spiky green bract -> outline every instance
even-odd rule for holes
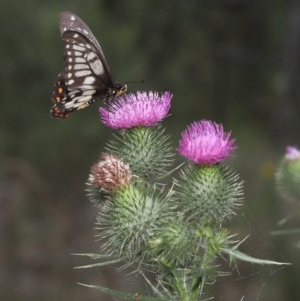
[[[234,210],[241,204],[243,192],[242,189],[242,183],[240,180],[238,175],[223,163],[210,166],[197,166],[191,164],[184,168],[181,174],[181,179],[177,184],[178,189],[177,206],[188,220],[193,221],[200,225],[214,224],[218,224],[231,217],[235,214]]]
[[[197,251],[198,241],[194,229],[182,220],[174,217],[173,219],[162,224],[153,234],[149,241],[149,245],[151,252],[155,259],[155,261],[167,268],[182,267],[186,267],[195,255],[196,249]]]
[[[171,292],[175,300],[177,300],[176,296],[179,296],[179,300],[198,300],[197,297],[201,292],[205,284],[214,282],[217,276],[223,274],[217,270],[216,262],[217,257],[230,245],[228,231],[224,229],[218,229],[214,227],[208,227],[198,228],[196,224],[188,224],[183,221],[179,221],[177,225],[175,220],[173,224],[170,222],[163,225],[161,229],[161,241],[152,241],[154,249],[159,255],[156,258],[156,262],[160,264],[158,268],[160,277],[159,282],[164,291]],[[188,255],[181,253],[177,253],[183,260],[180,262],[173,257],[178,249],[182,250],[185,245]],[[163,234],[163,230],[169,233],[167,238],[167,233]],[[164,245],[163,240],[170,245]],[[172,248],[175,249],[172,255]],[[169,253],[166,249],[170,248]],[[185,233],[187,237],[182,236]],[[172,236],[175,241],[172,241]]]
[[[130,258],[134,257],[138,252],[140,255],[144,248],[149,235],[154,231],[168,218],[170,206],[169,201],[171,194],[170,192],[166,193],[162,190],[158,190],[156,186],[150,187],[135,184],[125,186],[114,192],[111,201],[106,203],[103,211],[99,215],[97,221],[97,229],[99,233],[97,236],[107,241],[102,246],[111,254],[116,254],[119,256],[127,256]]]
[[[284,199],[295,201],[300,201],[300,159],[291,160],[285,157],[280,163],[278,167],[277,171],[275,175],[276,186],[279,193]]]
[[[163,277],[163,282],[167,285],[177,287],[174,283],[174,273],[179,277],[180,271],[184,270],[184,277],[190,277],[191,283],[200,276],[205,276],[205,280],[213,281],[218,274],[215,264],[215,260],[230,243],[227,230],[208,226],[200,228],[194,223],[190,224],[179,217],[165,223],[156,231],[150,237],[148,245],[151,251],[150,252],[153,258],[152,267],[156,273],[159,272]],[[147,265],[148,269],[151,265]]]
[[[91,182],[91,174],[87,182],[86,183],[86,187],[85,192],[86,190],[88,200],[95,205],[100,205],[103,203],[104,203],[108,196],[105,192],[100,191],[100,187],[95,187]]]
[[[160,176],[164,174],[167,167],[172,164],[174,155],[173,151],[170,145],[169,136],[164,135],[164,130],[160,127],[139,127],[121,132],[119,135],[115,135],[115,140],[110,142],[107,148],[108,151],[113,153],[122,159],[126,163],[130,165],[130,168],[133,174],[142,177],[147,177],[147,178]]]
[[[223,228],[219,228],[207,226],[202,228],[199,228],[195,231],[196,235],[201,242],[201,247],[203,256],[202,260],[201,265],[202,270],[211,269],[212,264],[215,258],[222,252],[222,248],[226,248],[230,243],[229,238],[229,234],[227,230]]]

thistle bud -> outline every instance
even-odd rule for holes
[[[300,201],[300,151],[293,147],[287,147],[285,156],[280,163],[276,173],[275,178],[277,189],[280,195],[285,199],[296,201]]]
[[[132,176],[129,166],[126,164],[119,158],[113,154],[103,153],[100,159],[97,163],[92,166],[91,171],[88,182],[90,185],[99,189],[99,191],[108,192],[108,193],[114,191],[119,188],[130,183]]]

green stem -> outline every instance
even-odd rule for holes
[[[176,282],[176,286],[180,297],[180,301],[192,301],[194,300],[189,300],[189,298],[186,285],[187,285],[185,279],[185,274],[178,277],[177,272],[176,273],[175,278]]]
[[[198,278],[194,283],[192,287],[190,281],[190,272],[189,270],[187,271],[180,271],[179,276],[177,272],[173,274],[176,282],[176,287],[179,294],[180,300],[181,301],[196,301],[198,296],[199,290],[199,289],[203,286],[199,284],[203,282],[201,280],[200,278],[200,282]]]

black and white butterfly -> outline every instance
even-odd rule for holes
[[[64,70],[58,76],[55,82],[52,99],[55,104],[51,109],[51,116],[58,118],[66,118],[71,112],[85,108],[96,101],[101,99],[105,104],[126,92],[128,86],[114,83],[107,64],[106,60],[99,44],[89,28],[78,16],[70,12],[62,12],[60,16],[60,31],[62,40],[64,57]]]

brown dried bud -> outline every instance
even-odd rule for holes
[[[92,186],[100,187],[100,191],[111,192],[124,185],[129,184],[132,176],[129,165],[124,163],[121,159],[114,155],[113,154],[103,153],[100,159],[97,163],[92,166],[91,170],[91,174],[89,177],[89,181]]]

